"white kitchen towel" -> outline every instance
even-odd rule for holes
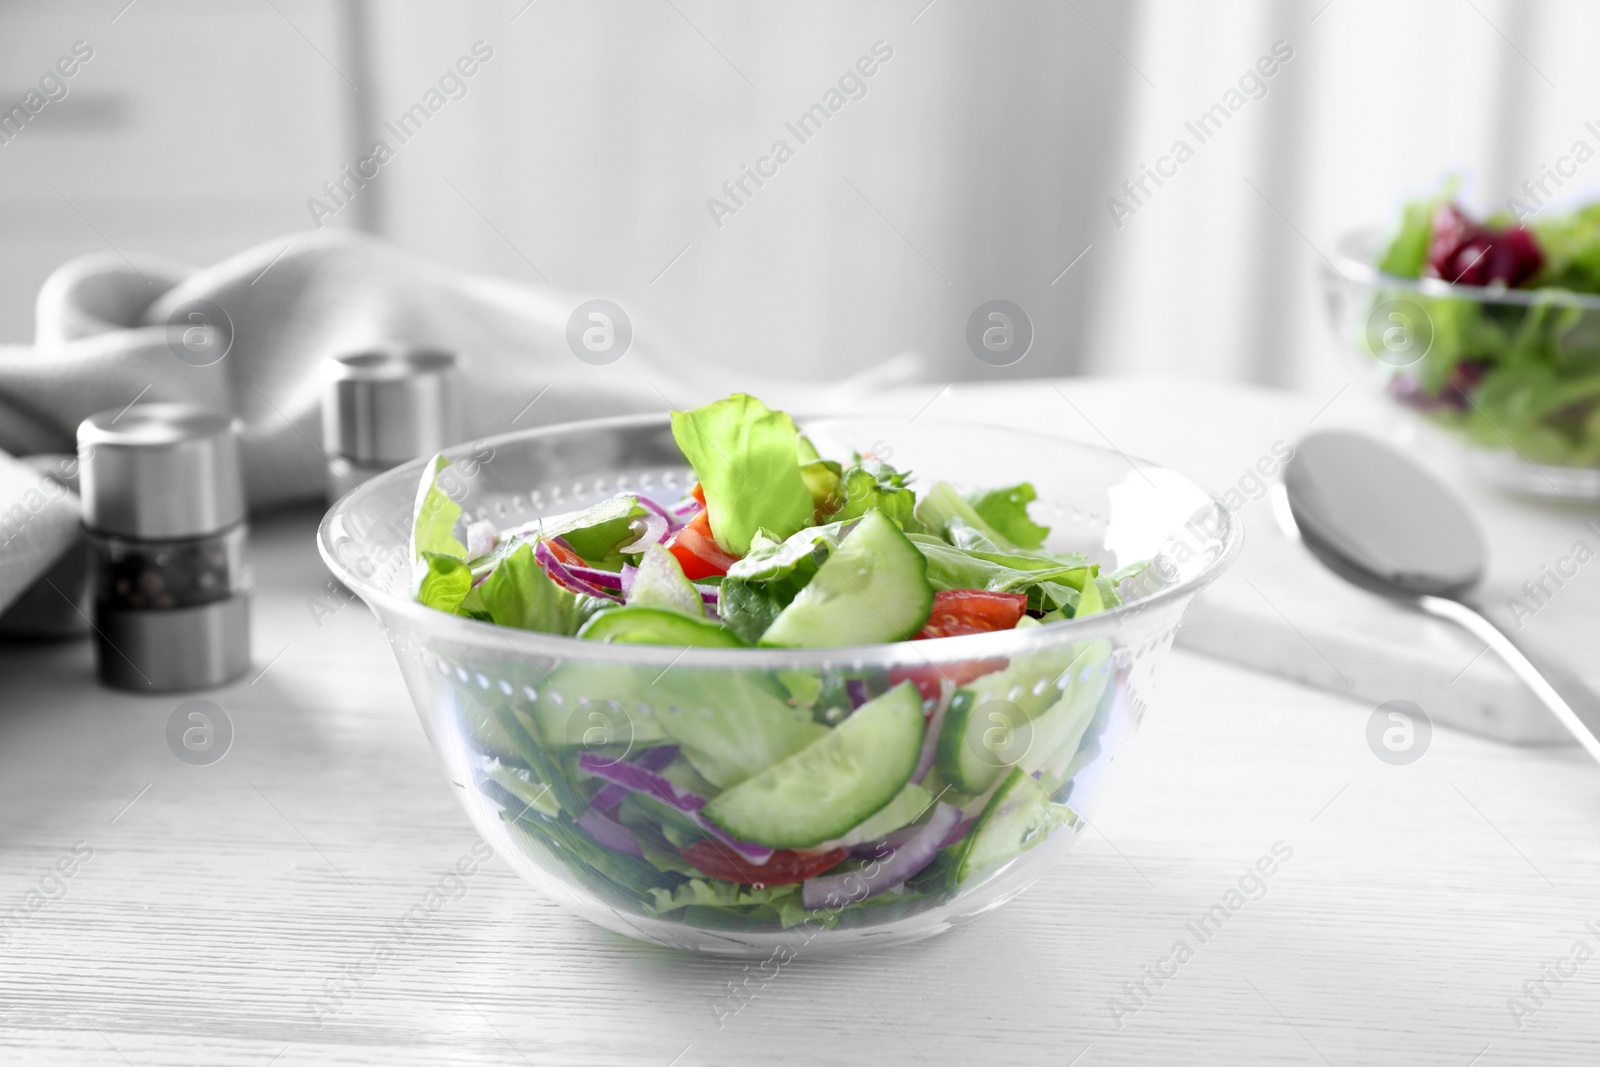
[[[457,353],[462,367],[463,436],[470,440],[549,423],[699,404],[736,388],[760,393],[773,402],[813,410],[842,406],[883,384],[915,376],[921,364],[915,355],[886,360],[851,382],[812,387],[756,372],[723,382],[650,332],[648,322],[632,321],[633,343],[621,359],[603,366],[579,360],[567,345],[567,321],[581,302],[594,296],[623,300],[614,294],[569,294],[450,271],[375,238],[346,231],[322,230],[276,239],[201,271],[150,257],[109,252],[73,260],[51,275],[38,297],[34,346],[0,346],[0,454],[0,507],[0,611],[33,585],[72,543],[79,515],[73,492],[75,432],[85,416],[139,402],[186,400],[232,413],[243,422],[242,461],[249,503],[254,512],[322,496],[326,460],[321,450],[319,365],[324,358],[390,340],[442,346]],[[202,367],[222,346],[198,356],[183,344],[196,310],[207,317],[227,354]],[[11,616],[0,629],[13,634],[56,628]]]

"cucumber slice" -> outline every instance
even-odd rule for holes
[[[921,696],[908,681],[860,707],[850,718],[802,750],[724,792],[706,805],[701,814],[737,839],[776,848],[807,848],[842,836],[890,803],[908,782],[918,759],[924,727]]]
[[[577,633],[578,638],[621,643],[700,647],[742,648],[747,646],[737,635],[719,623],[706,618],[696,618],[672,609],[641,605],[632,605],[606,609],[592,616]]]
[[[655,687],[660,698],[653,705],[653,713],[662,730],[682,747],[683,755],[714,785],[725,790],[805,748],[829,731],[814,720],[809,708],[795,707],[778,694],[767,675],[747,670],[723,671],[677,670],[665,672]]]
[[[933,606],[933,589],[927,578],[927,560],[896,525],[879,510],[868,511],[795,598],[776,618],[760,639],[761,646],[794,648],[831,647],[891,642],[912,638],[925,623]]]
[[[642,679],[634,670],[573,659],[552,670],[538,688],[531,715],[535,738],[552,747],[591,747],[610,744],[643,747],[663,743],[668,739],[647,707],[648,677]]]
[[[943,779],[964,794],[981,794],[1033,751],[1039,733],[1034,722],[1075,687],[1078,670],[1077,662],[1092,641],[1015,657],[1006,668],[981,677],[956,691],[944,719],[935,760]]]
[[[1006,862],[1043,842],[1052,830],[1072,820],[1072,811],[1065,806],[1052,803],[1046,790],[1020,767],[1014,767],[992,796],[961,845],[956,865],[956,878],[958,882]]]

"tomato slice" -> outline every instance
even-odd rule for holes
[[[801,882],[835,866],[849,856],[849,850],[841,848],[818,853],[789,850],[777,850],[768,862],[762,865],[750,864],[722,842],[707,839],[680,850],[695,868],[712,877],[748,885],[760,884],[768,886]]]
[[[546,544],[553,556],[564,565],[585,567],[589,566],[585,560],[558,538],[546,539]]]
[[[1025,612],[1027,601],[1026,594],[970,589],[936,591],[929,620],[914,639],[927,639],[1001,630],[1014,628]]]
[[[953,686],[962,686],[984,675],[1006,667],[1009,661],[1003,656],[930,665],[891,668],[888,675],[891,686],[906,680],[911,680],[925,701],[937,702],[941,694],[941,679],[947,678]]]
[[[726,574],[737,558],[723,551],[712,536],[707,510],[702,509],[666,546],[677,559],[687,577],[691,580]]]
[[[696,482],[692,488],[691,493],[692,497],[699,503],[703,510],[706,506],[706,502],[702,485]]]

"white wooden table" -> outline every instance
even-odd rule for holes
[[[384,639],[359,603],[317,622],[308,605],[326,576],[312,546],[313,513],[263,521],[254,533],[256,669],[243,682],[211,694],[237,731],[226,758],[199,768],[175,759],[164,733],[179,698],[114,694],[94,684],[89,645],[0,646],[0,925],[15,908],[24,917],[0,931],[0,1063],[291,1065],[360,1063],[447,1064],[1037,1063],[1054,1064],[1244,1063],[1489,1065],[1600,1061],[1600,962],[1571,959],[1575,940],[1600,953],[1600,774],[1576,749],[1516,749],[1440,727],[1421,761],[1401,768],[1378,761],[1364,739],[1371,707],[1180,652],[1166,664],[1146,726],[1071,858],[1011,906],[935,940],[871,956],[796,960],[732,1018],[716,1017],[745,965],[640,946],[569,916],[491,859],[406,940],[386,931],[479,843],[436,768]],[[1293,855],[1216,935],[1202,943],[1189,928],[1279,841]],[[1570,975],[1537,1004],[1523,989],[1561,956]],[[350,995],[320,1026],[312,1003],[339,980]],[[1139,1002],[1123,989],[1158,964],[1170,975]],[[76,849],[83,860],[56,886],[47,875]],[[1193,952],[1182,964],[1159,963],[1181,938]],[[1536,1012],[1517,1023],[1507,1005],[1514,996]]]

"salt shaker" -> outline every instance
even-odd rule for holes
[[[324,448],[328,456],[327,496],[330,503],[372,477],[409,460],[440,451],[457,440],[459,424],[457,366],[455,354],[435,348],[393,345],[333,357],[324,362],[323,425]]]
[[[236,421],[223,414],[190,404],[148,403],[102,412],[85,420],[78,428],[83,516],[88,540],[100,678],[110,686],[144,692],[179,691],[219,685],[244,674],[250,662],[245,503],[238,453]]]

